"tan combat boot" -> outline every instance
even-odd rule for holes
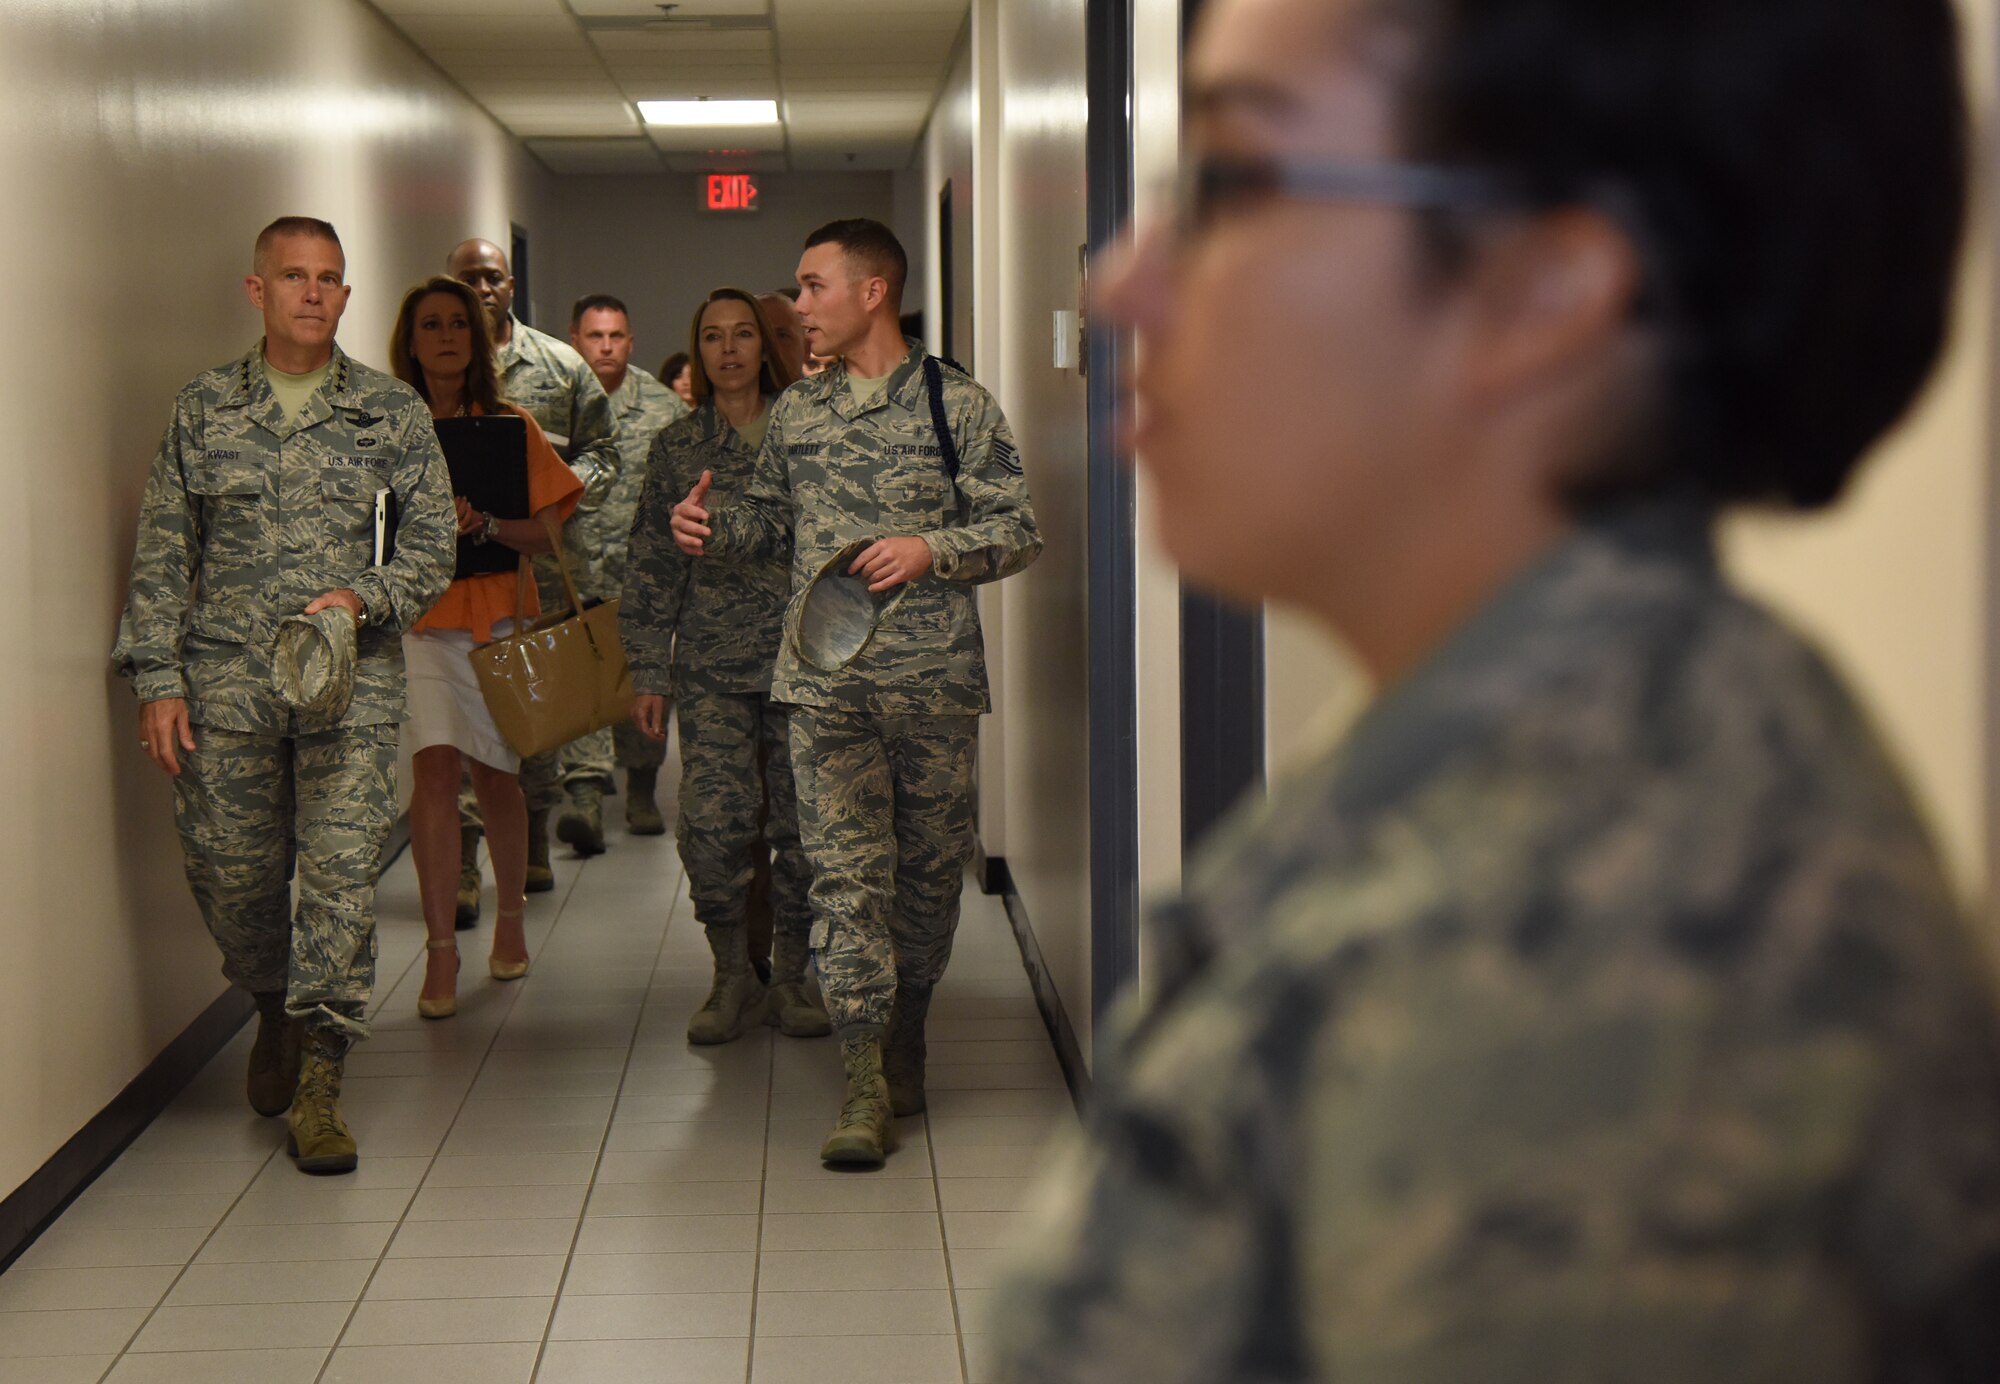
[[[551,892],[555,886],[550,860],[548,833],[548,810],[530,810],[528,817],[528,849],[524,893]]]
[[[285,992],[261,992],[254,995],[259,1015],[258,1028],[250,1054],[246,1086],[249,1103],[258,1114],[269,1117],[283,1115],[290,1106],[299,1080],[303,1026],[301,1020],[288,1020],[284,1014]]]
[[[459,930],[474,927],[479,919],[482,885],[478,856],[479,843],[483,833],[481,828],[461,824],[461,870],[455,906],[455,925]]]
[[[831,1033],[831,1024],[827,1013],[805,978],[805,965],[808,952],[807,938],[781,931],[773,937],[772,977],[767,1022],[775,1025],[787,1036],[803,1038],[825,1036]]]
[[[873,1035],[842,1037],[842,1053],[847,1079],[846,1099],[835,1127],[820,1151],[822,1162],[830,1166],[880,1168],[895,1145],[895,1133],[882,1066],[882,1050],[879,1036]]]
[[[931,993],[900,983],[884,1039],[883,1066],[892,1112],[900,1118],[922,1113],[926,1109],[925,1078],[926,1049],[925,1030]]]
[[[602,816],[602,788],[598,783],[580,783],[571,788],[571,806],[559,818],[556,825],[557,838],[572,847],[581,856],[588,857],[603,853],[605,849]]]
[[[748,1026],[762,1020],[767,992],[751,968],[747,954],[745,929],[741,926],[709,926],[706,931],[716,967],[712,988],[702,1007],[690,1019],[686,1035],[690,1043],[708,1045],[726,1043],[740,1036]]]
[[[301,1171],[317,1175],[350,1172],[357,1166],[357,1144],[337,1109],[347,1045],[346,1037],[316,1029],[306,1037],[299,1084],[288,1117],[288,1150]]]
[[[636,836],[657,836],[666,834],[666,824],[656,801],[657,769],[631,769],[627,771],[625,814],[629,833]]]

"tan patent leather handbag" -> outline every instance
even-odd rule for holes
[[[553,551],[569,602],[569,612],[545,613],[527,627],[474,649],[469,655],[485,702],[506,742],[523,758],[544,753],[625,718],[632,699],[631,677],[618,632],[619,600],[612,599],[584,608],[567,563],[556,526],[548,524]],[[516,610],[525,608],[532,561],[525,554],[518,565]]]

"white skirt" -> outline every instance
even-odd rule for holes
[[[519,773],[521,761],[505,741],[484,701],[468,656],[475,646],[471,632],[462,630],[431,630],[403,635],[407,684],[407,716],[402,732],[403,744],[413,753],[433,746],[448,745],[478,761],[506,773]],[[494,638],[502,637],[512,629],[512,620],[501,620],[494,624]]]

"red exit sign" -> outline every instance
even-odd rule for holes
[[[759,209],[758,202],[760,192],[753,175],[742,173],[713,173],[705,176],[704,208],[711,212],[753,212]]]

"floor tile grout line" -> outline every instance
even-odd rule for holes
[[[760,1171],[755,1252],[753,1256],[753,1278],[751,1292],[751,1310],[746,1347],[745,1384],[753,1384],[754,1378],[758,1309],[760,1299],[762,1260],[770,1165],[770,1146],[776,1090],[778,1045],[774,1038],[768,1045],[765,1123]]]
[[[639,1005],[625,1048],[625,1057],[603,1133],[600,1137],[585,1195],[569,1245],[530,1373],[529,1384],[539,1377],[551,1342],[554,1318],[560,1308],[569,1276],[575,1262],[582,1224],[597,1186],[610,1134],[630,1071],[639,1033],[643,1031],[647,1010],[652,1001],[652,990],[671,936],[681,890],[676,870],[669,870],[668,877],[673,883],[668,896],[667,915],[647,980],[647,990]],[[581,883],[583,871],[579,869],[577,884]]]
[[[175,1276],[132,1333],[114,1355],[111,1363],[100,1380],[107,1378],[129,1352],[132,1345],[150,1324],[202,1252],[279,1154],[279,1149],[274,1147],[245,1185],[232,1199],[229,1206],[208,1230],[201,1241],[180,1266]]]
[[[342,1323],[341,1327],[314,1377],[314,1384],[324,1384],[326,1373],[358,1314],[359,1309],[402,1229],[408,1222],[408,1214],[423,1189],[423,1185],[461,1116],[505,1026],[523,991],[517,986],[512,988],[505,1010],[495,1024],[455,1111],[451,1123],[447,1125],[428,1161],[423,1175],[411,1190],[411,1195],[394,1224]],[[555,916],[551,919],[549,929],[533,959],[539,959],[553,941],[582,874],[580,869],[557,904]],[[406,979],[420,955],[405,969],[398,981]],[[385,1007],[393,986],[390,992],[384,994],[382,1002]],[[414,874],[414,860],[412,856],[412,870]]]
[[[936,1206],[945,1272],[946,1289],[951,1308],[955,1341],[957,1345],[961,1382],[969,1380],[970,1370],[962,1317],[958,1303],[937,1159],[936,1144],[927,1109],[924,1114],[926,1140],[926,1152],[929,1163],[932,1188]]]

